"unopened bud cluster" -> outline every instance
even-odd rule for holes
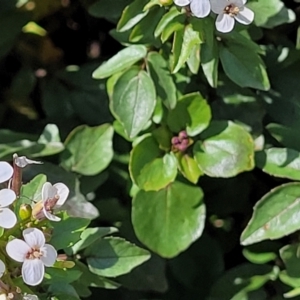
[[[172,151],[175,152],[179,151],[181,152],[185,152],[188,147],[190,146],[191,142],[191,141],[186,132],[187,131],[182,131],[180,132],[179,132],[178,136],[174,136],[171,141],[172,147]]]

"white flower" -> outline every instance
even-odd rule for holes
[[[42,195],[43,213],[46,218],[52,221],[60,221],[61,219],[53,214],[51,213],[55,210],[59,209],[65,202],[69,194],[69,190],[67,186],[65,184],[61,183],[57,183],[52,186],[52,184],[48,182],[46,182],[43,186],[42,191]]]
[[[12,204],[16,198],[16,196],[15,192],[9,189],[3,189],[1,190],[0,191],[0,226],[4,228],[10,228],[14,227],[17,221],[17,220],[16,216],[14,212],[7,207]]]
[[[235,21],[236,20],[242,24],[247,25],[251,23],[254,19],[254,15],[253,11],[248,8],[244,6],[247,0],[211,0],[211,5],[212,11],[218,15],[216,21],[216,27],[218,31],[225,33],[229,32],[233,29]]]
[[[24,241],[20,239],[15,239],[7,243],[6,250],[7,254],[13,259],[19,262],[23,262],[22,268],[22,272],[23,280],[27,285],[35,286],[41,283],[43,279],[45,270],[44,271],[45,266],[48,267],[52,266],[55,262],[57,257],[57,253],[55,249],[52,245],[45,244],[45,237],[42,231],[36,228],[28,228],[23,231]]]
[[[190,5],[191,12],[196,16],[196,17],[201,18],[205,17],[209,15],[211,9],[211,5],[209,0],[174,0],[174,3],[179,6],[185,6]]]
[[[12,177],[13,173],[13,169],[11,165],[6,162],[0,161],[0,183],[2,183],[8,180]]]

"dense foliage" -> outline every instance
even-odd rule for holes
[[[82,298],[96,299],[229,300],[300,299],[300,182],[300,140],[298,130],[300,123],[300,49],[299,20],[300,0],[181,0],[120,0],[2,0],[0,4],[0,181],[1,185],[0,196],[0,297],[15,299],[53,299],[72,300]],[[38,260],[43,261],[38,272],[27,265]],[[25,257],[17,256],[24,247]],[[34,239],[39,240],[38,246],[32,244]]]

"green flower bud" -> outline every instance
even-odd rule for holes
[[[21,219],[22,220],[26,220],[30,218],[32,213],[32,209],[30,205],[26,204],[22,204],[20,207],[19,211],[19,215]]]
[[[174,0],[159,0],[159,3],[164,6],[168,6],[172,5],[173,1]]]

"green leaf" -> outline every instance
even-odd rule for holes
[[[187,154],[184,154],[180,152],[180,153],[177,154],[178,164],[179,169],[183,176],[189,180],[191,182],[195,184],[197,183],[199,177],[203,174],[198,165],[196,161],[191,157]]]
[[[300,151],[300,139],[298,134],[298,130],[297,126],[292,127],[288,126],[286,126],[274,123],[271,123],[266,126],[266,128],[271,135],[279,142],[286,147],[289,148],[296,149],[294,150]]]
[[[90,247],[85,253],[90,271],[98,275],[108,277],[114,277],[131,272],[130,271],[134,268],[146,261],[150,258],[150,253],[146,250],[139,247],[121,238],[113,237],[110,237],[99,240]]]
[[[30,157],[41,157],[46,156],[53,155],[60,152],[64,149],[64,145],[61,143],[57,126],[53,124],[49,124],[45,127],[43,132],[36,142],[32,140],[35,140],[35,136],[24,134],[14,133],[10,131],[4,130],[0,133],[1,142],[0,145],[0,158],[5,159],[11,159],[11,157],[14,153],[18,153],[19,156],[24,155]]]
[[[76,244],[72,246],[72,250],[73,254],[75,254],[81,250],[88,247],[89,246],[97,240],[105,236],[113,233],[118,232],[118,229],[114,227],[98,227],[96,228],[88,228],[84,230],[81,234],[80,239]]]
[[[170,22],[171,21],[177,16],[181,14],[179,10],[174,6],[172,6],[168,12],[164,14],[164,15],[161,19],[156,28],[154,34],[155,37],[159,37],[162,33],[164,29]]]
[[[171,182],[175,180],[177,173],[177,161],[175,157],[172,153],[169,154],[167,153],[162,156],[162,152],[159,148],[157,143],[153,137],[148,135],[143,138],[133,149],[130,156],[130,160],[129,169],[131,177],[136,185],[137,184],[140,188],[148,191],[153,190],[159,190],[163,188]]]
[[[284,270],[280,272],[279,277],[280,280],[287,285],[288,285],[295,288],[299,288],[300,286],[300,278],[298,277],[292,277],[288,275],[286,270]]]
[[[46,269],[45,278],[46,279],[45,282],[47,284],[51,284],[57,282],[71,283],[72,282],[80,278],[82,272],[81,272],[77,270],[64,269],[52,268],[48,268]]]
[[[293,298],[300,295],[300,287],[298,287],[288,292],[283,294],[284,298]]]
[[[177,90],[173,79],[168,69],[168,63],[159,53],[155,52],[150,52],[147,57],[148,67],[150,75],[155,85],[157,95],[168,109],[172,109],[176,106],[177,98],[176,94]]]
[[[194,30],[191,24],[189,24],[184,28],[175,32],[173,43],[173,49],[172,51],[174,55],[172,67],[172,73],[177,73],[179,70],[184,64],[187,61],[191,54],[194,46],[200,44],[202,41],[199,32]]]
[[[202,141],[196,142],[193,149],[195,158],[198,163],[200,169],[206,174],[212,177],[232,177],[244,171],[251,170],[254,166],[254,143],[250,134],[238,125],[231,122],[216,121],[212,123],[210,127],[201,135]]]
[[[162,45],[161,44],[160,40],[159,40],[154,37],[154,33],[156,26],[164,13],[164,9],[163,8],[159,6],[154,6],[149,12],[133,29],[130,34],[129,39],[131,42],[136,43],[138,42],[142,44],[150,44],[158,48]]]
[[[159,148],[166,152],[169,152],[171,148],[171,141],[173,136],[168,127],[163,125],[163,126],[158,127],[152,131],[152,134],[159,146]]]
[[[251,251],[253,250],[249,248],[244,248],[242,252],[246,259],[255,264],[265,264],[269,262],[273,261],[277,258],[277,254],[275,252],[267,251],[263,251],[262,248],[260,252]],[[259,245],[261,244],[257,244],[255,245]]]
[[[298,218],[298,214],[300,207],[299,195],[300,191],[300,183],[288,183],[275,188],[268,193],[255,204],[253,214],[251,219],[241,235],[241,245],[249,245],[267,239],[277,239],[287,235],[300,229],[300,219]]]
[[[37,141],[37,143],[46,145],[44,149],[38,153],[34,155],[31,156],[35,157],[38,157],[57,154],[64,150],[64,146],[60,139],[58,127],[54,124],[48,124],[44,129],[41,135]]]
[[[286,268],[287,275],[298,278],[300,277],[300,264],[299,255],[300,245],[298,242],[297,244],[287,245],[280,249],[280,256],[284,263]]]
[[[130,4],[131,0],[115,0],[113,7],[111,4],[111,0],[99,0],[88,7],[88,12],[93,16],[99,18],[104,18],[115,23],[117,22],[121,15],[124,8],[129,4]]]
[[[131,176],[134,182],[136,182],[138,177],[142,170],[143,166],[149,163],[159,156],[163,156],[162,155],[163,152],[159,149],[158,144],[154,138],[151,135],[147,134],[138,143],[134,145],[132,150],[130,154],[130,158],[129,169]]]
[[[159,190],[163,188],[171,182],[175,180],[177,173],[177,160],[171,152],[170,154],[166,153],[162,158],[156,158],[151,162],[145,165],[141,171],[143,173],[138,178],[138,186],[146,191],[155,191]]]
[[[142,131],[150,119],[155,108],[156,100],[155,86],[152,80],[146,72],[137,68],[131,68],[120,76],[114,87],[111,103],[111,109],[115,116],[122,124],[128,137],[131,138],[135,137],[141,131]]]
[[[205,216],[205,206],[203,202],[203,191],[198,187],[192,186],[179,182],[175,182],[170,184],[165,188],[157,192],[152,191],[148,192],[140,190],[133,200],[132,215],[132,221],[135,232],[140,241],[146,245],[150,249],[163,257],[170,258],[175,256],[189,247],[194,241],[200,237],[204,228]]]
[[[174,32],[181,31],[179,32],[184,31],[185,16],[183,14],[179,14],[181,15],[178,15],[171,20],[170,20],[168,24],[165,25],[162,32],[161,37],[162,42],[165,43],[170,37]]]
[[[91,127],[84,125],[76,127],[68,136],[65,142],[65,150],[61,155],[62,166],[71,171],[86,175],[96,175],[105,169],[111,161],[113,156],[112,141],[113,133],[113,129],[111,125],[107,124],[100,125],[102,126]]]
[[[238,266],[228,271],[212,286],[210,295],[211,299],[230,299],[234,300],[243,299],[250,299],[249,292],[254,291],[262,287],[267,281],[271,280],[275,280],[279,271],[278,267],[274,267],[266,265],[253,265],[248,263],[246,264],[238,265]],[[253,299],[263,299],[259,298],[253,297]]]
[[[192,93],[186,95],[179,99],[175,109],[169,112],[167,119],[168,125],[173,132],[177,133],[184,129],[189,136],[193,136],[197,135],[207,128],[210,122],[211,118],[211,113],[210,106],[208,105],[206,100],[202,97],[200,93]]]
[[[269,90],[270,85],[267,73],[263,62],[258,54],[253,51],[257,46],[256,44],[252,43],[247,39],[240,35],[234,35],[234,39],[228,39],[224,45],[220,43],[220,57],[223,68],[226,74],[231,80],[237,84],[242,87],[251,87],[256,89],[265,90]]]
[[[121,17],[117,25],[117,30],[121,32],[123,32],[128,30],[132,28],[137,24],[148,14],[149,10],[144,10],[145,5],[148,3],[148,0],[135,0],[124,9]]]
[[[23,197],[27,199],[27,201],[33,202],[37,202],[43,199],[41,194],[44,183],[46,183],[47,179],[47,178],[44,174],[40,174],[36,176],[28,183],[22,185],[20,195],[21,195],[20,198],[24,198]]]
[[[204,34],[204,42],[201,46],[200,57],[201,64],[204,74],[207,79],[208,83],[213,87],[217,87],[218,80],[218,76],[219,54],[218,43],[216,39],[214,34],[215,26],[214,22],[212,18],[203,19],[204,24],[203,28]]]
[[[119,283],[113,281],[113,280],[100,276],[97,275],[91,272],[87,266],[83,263],[77,260],[74,269],[76,269],[82,272],[83,274],[79,280],[82,285],[86,286],[95,287],[99,287],[107,289],[116,289],[121,286],[120,285]]]
[[[51,239],[51,243],[55,248],[57,250],[63,249],[71,246],[78,242],[80,238],[82,232],[89,224],[91,220],[80,218],[76,218],[68,217],[66,213],[63,213],[61,222],[52,222],[53,230],[53,234]]]
[[[25,140],[34,141],[38,138],[37,136],[25,133],[17,132],[11,130],[5,129],[0,129],[0,139],[1,143],[6,143],[4,144],[10,143],[17,142],[20,140]]]
[[[264,152],[257,152],[255,158],[256,166],[260,168],[265,172],[276,177],[287,178],[295,180],[300,180],[300,153],[292,149],[284,148],[277,148],[273,147],[263,151]]]
[[[290,9],[287,9],[282,1],[278,0],[269,1],[267,0],[261,0],[257,2],[249,2],[248,7],[254,11],[254,24],[260,27],[271,28],[286,23],[290,23],[294,21],[296,17],[294,12]]]
[[[92,77],[96,79],[100,79],[108,77],[127,68],[131,66],[146,56],[147,52],[147,48],[143,45],[131,45],[118,52],[117,54],[101,65],[93,72]]]
[[[55,295],[55,298],[59,300],[78,300],[79,298],[79,297],[76,291],[73,286],[65,282],[55,282],[49,286],[48,292],[49,292]]]
[[[201,44],[196,44],[198,45],[194,45],[191,51],[191,53],[187,61],[187,64],[191,72],[191,73],[196,74],[198,73],[200,65],[200,58]]]

